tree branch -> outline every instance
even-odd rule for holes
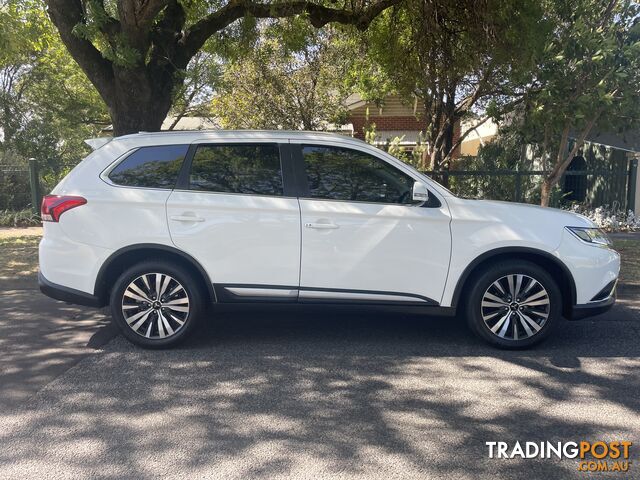
[[[469,134],[488,121],[492,117],[486,116],[472,127],[468,128],[465,132],[460,135],[458,139],[454,142],[450,150],[446,154],[443,160],[443,164],[444,163],[450,160],[452,156],[455,151],[461,144],[466,138]]]
[[[96,87],[104,101],[109,106],[113,96],[114,85],[113,81],[114,77],[110,61],[104,58],[101,54],[89,41],[78,36],[72,31],[77,24],[84,23],[84,16],[82,6],[79,0],[47,0],[48,13],[52,21],[57,28],[64,44],[90,80]]]
[[[570,121],[567,121],[563,130],[559,148],[557,155],[557,161],[551,172],[545,179],[549,189],[557,184],[578,151],[583,145],[587,137],[602,113],[602,109],[598,109],[587,123],[581,132],[571,150],[566,156],[563,153],[566,149],[568,143],[570,130]]]
[[[182,46],[181,58],[177,59],[179,64],[186,64],[212,35],[228,26],[235,21],[247,15],[257,18],[283,18],[306,14],[314,27],[319,28],[333,22],[349,25],[353,25],[362,30],[366,29],[373,20],[385,9],[401,2],[403,0],[381,0],[359,11],[344,9],[336,9],[301,0],[284,1],[272,4],[256,3],[246,0],[231,0],[228,4],[197,22],[187,30],[180,42]]]
[[[169,0],[162,17],[157,23],[151,31],[150,37],[153,43],[150,63],[156,65],[165,64],[174,61],[175,53],[178,46],[177,42],[180,36],[186,20],[186,14],[182,5],[178,0]],[[190,57],[184,65],[176,65],[176,68],[186,68]]]
[[[145,29],[148,29],[162,9],[163,9],[171,2],[168,0],[145,0],[141,1],[129,0],[120,0],[130,2],[136,5],[135,12],[138,27]]]
[[[149,47],[149,39],[151,27],[155,18],[168,4],[168,0],[119,0],[116,4],[122,32],[126,35],[129,44],[139,52],[143,59]]]
[[[494,62],[492,59],[487,66],[486,66],[482,76],[479,80],[473,93],[461,100],[455,109],[455,115],[459,116],[463,115],[471,109],[478,99],[487,94],[484,90],[487,85],[489,80],[493,73],[493,66]]]
[[[602,113],[602,109],[598,109],[594,114],[594,115],[585,126],[576,141],[572,149],[563,161],[559,161],[550,176],[552,178],[558,178],[563,174],[570,164],[577,152],[583,145],[587,137]],[[559,151],[559,160],[561,159]],[[565,147],[567,142],[564,141]]]
[[[486,115],[481,121],[475,124],[460,135],[456,142],[455,141],[451,148],[448,152],[447,151],[443,161],[448,161],[455,151],[461,144],[468,135],[473,131],[486,122],[492,117]],[[508,112],[513,110],[513,108],[524,100],[524,97],[520,97],[515,99],[508,103],[504,104],[500,110],[500,116]]]

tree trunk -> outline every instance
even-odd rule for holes
[[[317,29],[333,22],[353,26],[363,31],[385,10],[397,4],[401,0],[382,0],[362,8],[343,8],[293,0],[272,3],[235,1],[210,9],[199,18],[193,18],[189,27],[185,28],[187,15],[180,0],[118,0],[116,17],[105,9],[104,1],[88,2],[77,0],[46,0],[47,11],[65,46],[96,88],[108,107],[112,118],[115,136],[146,130],[158,131],[171,106],[173,89],[182,79],[175,72],[184,72],[190,60],[204,45],[207,40],[242,18],[288,18],[302,15]],[[105,56],[102,48],[106,45],[124,47],[138,56],[133,65],[127,68]],[[97,40],[95,45],[85,31],[77,28],[90,26]]]
[[[429,147],[427,152],[422,157],[425,167],[428,160],[430,169],[434,171],[438,171],[442,169],[447,159],[447,155],[452,148],[454,143],[454,129],[455,119],[454,110],[455,104],[450,101],[445,101],[442,99],[435,100],[431,98],[422,98],[425,105],[425,118],[429,121],[425,133],[425,140]]]
[[[543,181],[541,187],[541,206],[548,207],[550,202],[551,190],[553,186],[552,183],[552,178],[546,177]]]
[[[145,131],[159,131],[172,103],[172,96],[176,82],[172,73],[166,70],[153,72],[144,67],[134,69],[130,68],[115,69],[115,85],[114,96],[107,101],[113,123],[113,135],[118,136]]]
[[[109,109],[113,122],[113,135],[114,137],[141,132],[149,132],[160,131],[163,122],[168,111],[163,112],[156,108],[153,101],[143,102],[139,101],[120,104],[114,108]]]
[[[565,153],[569,142],[569,136],[571,125],[570,120],[566,123],[563,129],[558,150],[556,157],[556,162],[551,172],[543,181],[541,189],[541,206],[548,207],[552,187],[557,184],[575,156],[583,145],[587,137],[601,114],[601,108],[594,113],[593,117],[589,120],[576,140],[570,152]]]

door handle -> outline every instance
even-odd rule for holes
[[[305,227],[307,228],[318,229],[338,229],[339,225],[332,223],[305,223]]]
[[[174,215],[169,217],[170,219],[174,221],[185,222],[202,222],[206,220],[204,218],[193,215]]]

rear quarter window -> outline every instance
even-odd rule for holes
[[[170,189],[174,188],[184,159],[188,149],[189,145],[164,145],[162,146],[154,146],[140,147],[124,159],[109,173],[108,178],[115,184],[123,186],[151,188],[165,188]]]

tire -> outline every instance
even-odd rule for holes
[[[111,292],[110,303],[112,317],[124,336],[133,343],[145,348],[167,348],[175,346],[187,338],[201,318],[205,309],[205,298],[200,283],[189,271],[178,265],[165,261],[146,261],[134,265],[128,269],[117,279]],[[162,294],[159,298],[152,298],[158,291]]]
[[[507,262],[500,262],[481,271],[472,277],[465,307],[466,319],[471,330],[482,339],[497,347],[507,349],[519,349],[529,347],[543,341],[552,331],[562,316],[562,297],[559,287],[547,271],[535,264],[527,261],[516,260]],[[511,294],[516,292],[515,299]]]

